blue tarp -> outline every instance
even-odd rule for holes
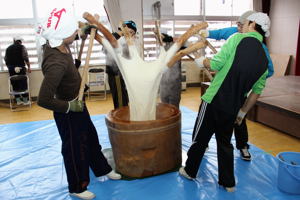
[[[300,200],[300,195],[291,195],[281,192],[277,187],[277,178],[278,160],[268,153],[252,145],[250,150],[253,158],[252,162],[247,162],[240,159],[239,152],[235,149],[235,173],[237,186],[235,193],[229,193],[218,186],[218,179],[216,145],[215,140],[213,137],[209,145],[209,149],[204,156],[196,181],[190,181],[179,176],[178,172],[174,172],[148,178],[128,181],[129,180],[121,180],[117,181],[109,180],[105,177],[95,178],[92,172],[90,173],[91,179],[89,190],[97,194],[95,199],[108,200],[206,200],[218,199],[227,200],[253,199],[280,200]],[[60,151],[61,147],[61,142],[54,120],[28,122],[12,124],[0,125],[0,200],[48,200],[77,199],[68,195],[66,176]],[[182,115],[182,146],[183,152],[186,152],[191,144],[191,136],[194,123],[197,113],[194,112],[184,107],[181,107]],[[110,144],[104,118],[106,115],[95,115],[92,119],[97,129],[100,142],[103,148],[110,148]],[[231,143],[236,143],[233,138]]]

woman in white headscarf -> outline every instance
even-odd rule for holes
[[[54,112],[54,117],[62,142],[62,154],[64,159],[64,163],[67,175],[68,187],[70,194],[82,199],[91,199],[96,196],[86,189],[89,183],[89,168],[91,168],[96,177],[106,175],[111,179],[121,179],[120,175],[114,172],[101,151],[101,146],[99,143],[97,133],[84,102],[77,100],[78,95],[81,83],[81,77],[74,63],[69,46],[75,39],[78,34],[78,24],[72,14],[71,10],[64,8],[58,9],[54,8],[46,22],[39,27],[39,34],[44,38],[43,53],[42,70],[44,77],[40,90],[38,98],[38,105]]]

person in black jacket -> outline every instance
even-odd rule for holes
[[[113,100],[114,105],[114,109],[120,108],[120,107],[124,106],[128,106],[129,101],[128,96],[128,95],[125,83],[120,71],[116,63],[110,54],[108,54],[105,49],[106,57],[106,70],[108,77],[108,81]],[[136,35],[137,28],[135,22],[131,21],[125,21],[124,23],[129,30],[129,32],[132,36]],[[120,27],[118,32],[114,32],[112,33],[114,37],[118,40],[123,36],[123,33]],[[123,53],[124,56],[127,57],[129,56],[128,48],[125,48],[125,50]],[[126,44],[125,40],[121,42],[122,45],[126,45]]]
[[[169,68],[163,73],[162,78],[160,84],[160,96],[161,102],[171,104],[179,108],[179,106],[181,98],[181,88],[182,90],[181,81],[181,60],[179,60],[170,68]],[[173,37],[165,33],[162,33],[162,41],[163,41],[165,45],[164,47],[166,51],[173,45],[174,41],[173,42]],[[182,47],[182,49],[184,48],[186,47]]]
[[[14,43],[11,45],[6,49],[5,60],[10,76],[17,75],[26,75],[26,71],[25,64],[27,65],[29,74],[31,72],[30,65],[30,64],[27,51],[24,45],[22,45],[23,38],[19,36],[15,36],[13,39]],[[12,82],[13,90],[18,91],[23,91],[27,89],[27,80],[25,79],[21,79],[19,80],[12,80]],[[21,104],[27,105],[30,103],[28,99],[28,94],[24,94],[22,95],[15,95],[17,105],[23,105]]]

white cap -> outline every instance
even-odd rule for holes
[[[20,40],[20,41],[24,41],[24,40],[21,36],[17,35],[13,37],[14,42],[15,41]]]
[[[41,45],[45,44],[46,40],[48,40],[51,47],[56,47],[62,44],[63,40],[64,39],[72,35],[78,28],[78,23],[75,16],[73,14],[72,10],[64,7],[62,8],[54,8],[50,13],[48,18],[43,22],[39,25],[37,33],[45,39],[41,41]]]
[[[267,14],[259,12],[253,14],[248,17],[247,16],[247,20],[251,21],[256,22],[256,24],[260,25],[262,29],[265,33],[265,37],[268,37],[270,35],[270,31],[269,31],[271,23],[269,18]]]
[[[242,24],[246,24],[245,23],[247,19],[247,17],[248,17],[253,14],[256,13],[255,11],[251,10],[244,12],[238,19],[237,21]]]

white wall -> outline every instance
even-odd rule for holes
[[[43,77],[41,70],[34,70],[29,74],[30,82],[30,86],[31,96],[37,96],[39,91],[39,90]],[[8,76],[9,76],[8,72],[1,72],[0,75],[0,99],[9,99],[8,90]]]
[[[270,15],[271,23],[271,34],[268,42],[268,46],[271,53],[292,55],[292,61],[291,65],[290,74],[295,74],[295,60],[296,52],[298,37],[298,31],[300,15],[300,0],[272,0],[271,3]]]
[[[30,81],[29,86],[30,84],[30,88],[31,96],[33,97],[37,97],[39,92],[40,87],[43,80],[43,75],[41,70],[33,70],[32,72],[28,74]],[[1,72],[0,75],[0,100],[7,99],[9,99],[8,88],[8,76],[9,76],[8,72]],[[109,90],[109,86],[107,82],[106,88]],[[80,73],[82,74],[82,68],[79,69]]]

